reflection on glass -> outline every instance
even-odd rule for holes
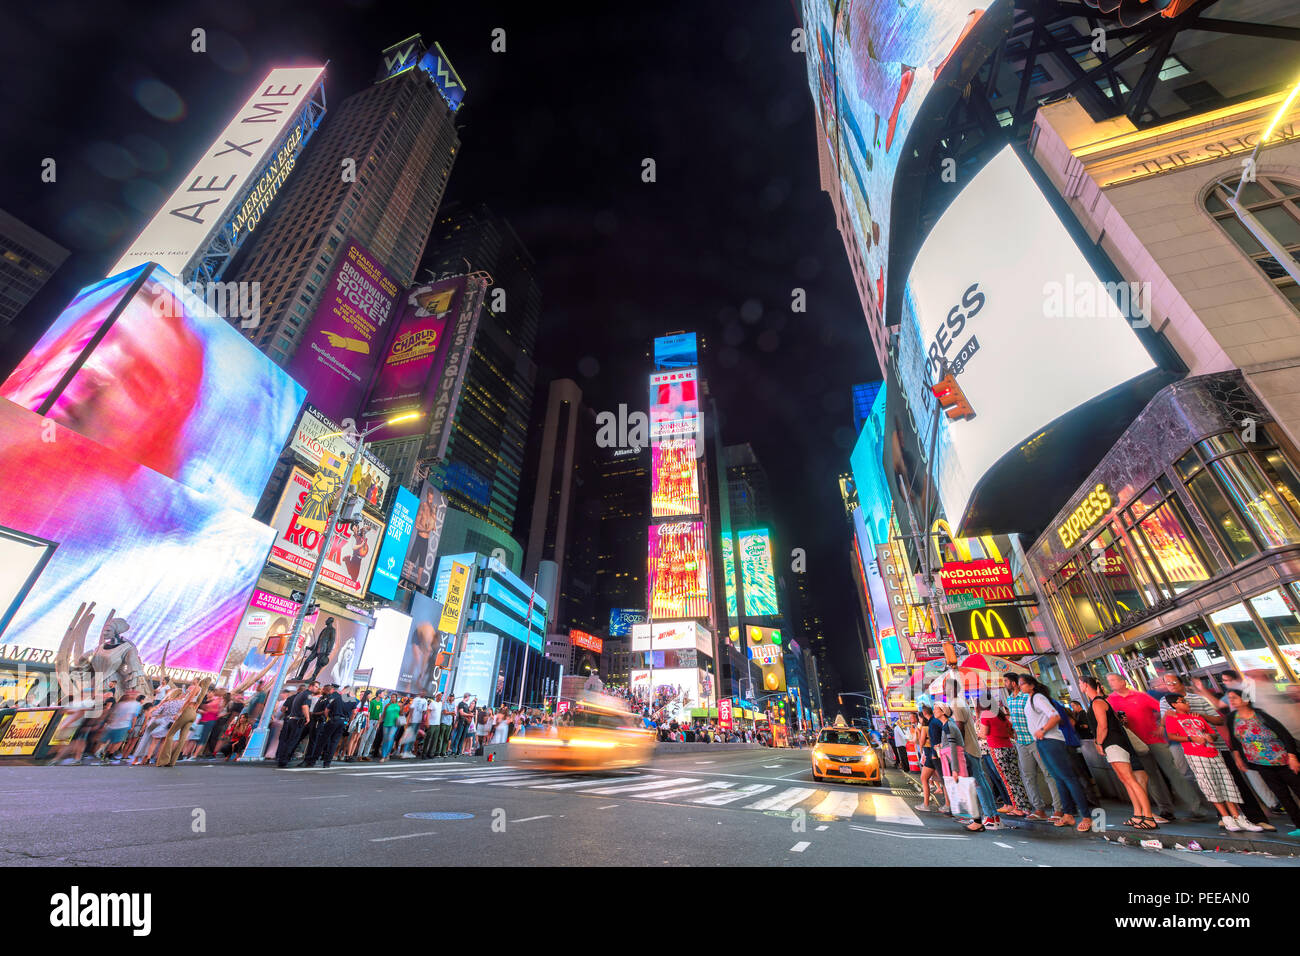
[[[1213,478],[1208,472],[1203,471],[1186,483],[1193,498],[1212,527],[1218,539],[1230,556],[1238,562],[1257,554],[1258,550],[1249,532],[1240,522]]]
[[[1176,512],[1176,505],[1171,499],[1155,509],[1143,519],[1139,526],[1150,549],[1150,555],[1163,572],[1165,579],[1176,595],[1199,583],[1209,580],[1210,574],[1198,553],[1184,523]]]
[[[1274,644],[1293,671],[1300,672],[1300,620],[1295,612],[1295,604],[1282,590],[1275,589],[1250,599],[1251,606],[1265,626]],[[1278,667],[1277,680],[1290,680],[1284,668]]]
[[[1153,583],[1151,557],[1140,535],[1135,533],[1128,538],[1122,537],[1117,538],[1121,549],[1130,568],[1141,568],[1138,577],[1143,581],[1142,585],[1147,605],[1153,605],[1163,597],[1168,596],[1162,583]]]
[[[1111,605],[1120,619],[1146,606],[1140,587],[1116,541],[1112,530],[1107,529],[1091,541],[1089,547],[1092,553],[1089,562],[1094,578],[1104,597]]]
[[[1266,640],[1250,616],[1244,604],[1239,603],[1210,614],[1210,619],[1217,629],[1223,644],[1231,651],[1238,670],[1267,669],[1276,670],[1278,666],[1277,660]]]
[[[1078,573],[1077,567],[1071,561],[1064,573],[1068,576],[1065,581],[1062,592],[1077,621],[1084,636],[1090,637],[1100,632],[1106,626],[1082,575]]]
[[[1268,547],[1275,547],[1300,540],[1300,526],[1288,508],[1283,505],[1276,491],[1248,455],[1233,455],[1211,463],[1210,467],[1228,490],[1228,494]]]
[[[1300,514],[1300,483],[1293,468],[1279,449],[1274,448],[1263,451],[1257,458],[1259,464],[1276,491],[1291,508],[1294,513]]]

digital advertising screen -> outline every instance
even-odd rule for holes
[[[637,652],[673,650],[693,650],[711,657],[713,653],[711,632],[696,621],[678,621],[674,622],[636,625],[632,631],[632,651]]]
[[[0,637],[0,643],[57,651],[80,606],[94,604],[90,635],[97,635],[110,613],[129,622],[128,633],[146,664],[158,664],[169,641],[168,666],[216,674],[223,664],[274,537],[274,530],[233,508],[228,501],[181,484],[57,423],[46,426],[37,414],[0,399],[0,458],[6,465],[0,484],[0,526],[53,543],[56,547]]]
[[[654,340],[653,350],[654,366],[656,370],[686,368],[693,368],[699,365],[696,333],[691,332],[659,337]]]
[[[386,269],[354,238],[342,244],[320,299],[287,370],[295,380],[305,385],[310,402],[335,421],[357,416],[389,330],[400,289]]]
[[[394,688],[402,693],[430,693],[440,689],[445,682],[444,673],[452,664],[456,650],[456,634],[441,632],[439,622],[444,612],[444,605],[417,591],[413,596],[410,612],[411,624],[401,665]]]
[[[863,541],[863,548],[869,552],[888,540],[890,516],[892,512],[892,497],[883,462],[886,432],[887,390],[880,387],[872,401],[850,456],[850,465],[869,542]]]
[[[328,500],[323,492],[303,470],[294,467],[273,516],[275,539],[268,562],[307,578],[315,568],[321,541],[321,533],[306,527],[299,520],[304,508],[311,510],[328,509]],[[364,596],[383,532],[383,525],[363,512],[355,525],[341,525],[336,529],[320,575],[321,583],[358,598]]]
[[[570,642],[572,646],[587,650],[597,654],[601,653],[603,649],[603,642],[601,638],[592,635],[587,632],[576,629],[570,629]]]
[[[414,287],[406,294],[397,317],[391,341],[381,363],[363,413],[366,421],[390,418],[400,413],[412,411],[428,412],[447,354],[448,328],[458,314],[464,298],[465,278],[461,277]],[[419,433],[428,423],[419,419],[384,430],[384,439]]]
[[[82,290],[0,386],[0,396],[81,434],[117,454],[251,515],[292,428],[305,394],[302,388],[176,278],[149,264]]]
[[[611,608],[609,618],[609,634],[610,638],[627,636],[631,634],[633,625],[647,622],[647,616],[645,610],[637,609]]]
[[[419,499],[403,486],[399,486],[396,493],[387,528],[376,562],[370,586],[371,593],[390,600],[395,599],[414,526],[415,516],[419,506]]]
[[[708,544],[703,523],[686,521],[660,524],[649,528],[649,588],[651,618],[656,619],[707,617],[709,612]]]
[[[696,369],[655,373],[650,376],[650,436],[652,444],[675,438],[694,438],[699,433],[700,415],[697,390],[698,380]]]
[[[735,618],[738,612],[737,605],[737,593],[734,540],[732,536],[724,534],[721,540],[721,548],[723,564],[727,614],[729,618]]]
[[[943,359],[975,412],[975,418],[953,421],[941,416],[938,444],[938,486],[945,515],[956,533],[962,533],[972,501],[989,469],[1061,416],[1154,369],[1154,362],[1113,300],[1097,295],[1093,314],[1068,317],[1049,315],[1049,293],[1053,288],[1100,287],[1101,281],[1012,147],[1007,146],[970,181],[943,214],[919,251],[908,280],[905,322],[913,327],[926,386],[935,383]],[[1004,528],[981,522],[981,530],[1014,531],[1025,502],[1008,492]],[[1019,484],[1033,481],[1028,470],[1015,471]],[[916,407],[932,407],[925,395],[917,395]]]
[[[957,90],[965,85],[975,64],[965,62],[958,53],[994,0],[935,0],[905,4],[892,0],[802,0],[802,21],[807,34],[807,67],[820,138],[839,175],[841,199],[853,230],[873,294],[864,303],[871,322],[882,322],[886,304],[892,204],[899,165],[905,154],[903,145],[931,90],[938,84]]]
[[[691,439],[670,439],[652,445],[652,463],[651,496],[652,518],[700,515],[700,486],[696,442]]]
[[[286,597],[258,589],[253,591],[221,672],[220,686],[232,687],[254,676],[276,658],[262,653],[269,638],[286,641],[291,634],[300,605]],[[314,630],[320,616],[318,611],[305,618],[303,631],[290,657],[296,656],[306,645],[305,635],[309,628]]]
[[[381,608],[375,612],[375,626],[371,630],[361,656],[361,669],[371,671],[370,685],[377,688],[396,690],[403,660],[414,626],[411,616],[392,608]]]
[[[445,523],[448,505],[445,496],[427,480],[423,484],[414,520],[413,531],[401,570],[400,582],[403,587],[420,591],[428,591],[434,576],[441,534]],[[442,600],[442,594],[437,594],[438,599]]]
[[[779,613],[775,579],[772,563],[772,549],[768,528],[738,532],[742,584],[744,593],[745,616],[767,616]]]
[[[787,690],[784,662],[784,654],[781,631],[777,629],[747,626],[745,630],[748,646],[749,656],[760,668],[764,690],[768,692],[783,692]]]
[[[352,455],[355,446],[342,426],[332,421],[308,404],[293,432],[291,450],[307,463],[314,465],[320,462],[322,455],[327,453],[345,461]],[[379,507],[385,499],[391,477],[390,470],[366,449],[359,466],[354,474],[354,489],[370,507]]]

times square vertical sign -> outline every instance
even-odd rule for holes
[[[324,66],[272,69],[114,266],[109,275],[117,275],[151,260],[184,281],[215,281],[273,201],[324,112],[322,87]]]

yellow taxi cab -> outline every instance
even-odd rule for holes
[[[821,729],[811,754],[812,774],[814,781],[834,779],[847,781],[859,780],[871,785],[880,785],[883,780],[882,762],[878,753],[864,732],[859,729],[840,726]]]

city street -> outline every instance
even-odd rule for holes
[[[397,865],[895,865],[1269,867],[1294,865],[1284,860],[1241,854],[1199,854],[1144,850],[1028,826],[970,835],[949,819],[914,812],[915,793],[895,771],[881,788],[812,782],[806,751],[713,751],[702,745],[698,753],[663,755],[644,768],[590,776],[537,773],[506,764],[428,762],[352,764],[306,770],[240,765],[182,765],[174,770],[98,766],[12,768],[0,772],[0,864],[11,866],[233,866],[379,863]]]

